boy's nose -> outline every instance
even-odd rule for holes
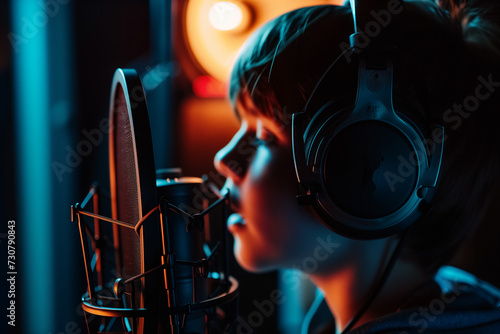
[[[243,178],[248,167],[249,161],[255,152],[255,148],[250,144],[248,138],[237,133],[229,143],[218,152],[216,154],[214,160],[214,165],[217,171],[224,176],[232,179],[236,183]]]

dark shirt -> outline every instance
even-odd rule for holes
[[[410,307],[366,323],[352,330],[348,334],[432,334],[437,333],[470,334],[500,334],[500,290],[493,286],[460,269],[444,265],[437,273],[434,278],[434,283],[440,290],[436,297],[419,306]],[[318,333],[336,333],[331,321],[327,326]]]

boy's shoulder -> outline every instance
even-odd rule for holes
[[[435,334],[439,333],[470,334],[496,334],[500,333],[500,290],[492,285],[463,270],[449,266],[443,266],[436,273],[433,284],[437,285],[440,291],[435,298],[422,305],[405,309],[374,320],[364,324],[349,332],[351,334]],[[330,324],[315,333],[336,333],[332,321]]]
[[[421,306],[402,310],[365,324],[350,332],[354,334],[369,334],[384,333],[405,334],[424,333],[428,334],[437,333],[461,333],[465,334],[486,333],[500,333],[500,290],[492,285],[479,279],[466,271],[450,266],[444,266],[439,269],[434,278],[441,291],[440,295]]]

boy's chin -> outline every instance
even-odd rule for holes
[[[272,271],[278,269],[279,266],[275,263],[272,263],[269,258],[263,258],[262,256],[248,250],[244,250],[240,248],[239,242],[235,242],[234,251],[235,257],[239,265],[244,269],[249,272],[256,273],[264,273]]]

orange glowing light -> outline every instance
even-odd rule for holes
[[[249,15],[248,11],[244,12],[243,6],[227,1],[221,1],[216,3],[209,9],[208,16],[209,21],[213,28],[223,31],[228,31],[233,30],[239,27]]]
[[[332,4],[340,4],[344,1],[338,0],[248,0],[242,1],[234,0],[230,1],[208,0],[190,0],[186,4],[184,25],[185,39],[191,54],[198,64],[206,73],[223,82],[227,79],[240,47],[253,31],[267,21],[284,13],[305,6]]]

